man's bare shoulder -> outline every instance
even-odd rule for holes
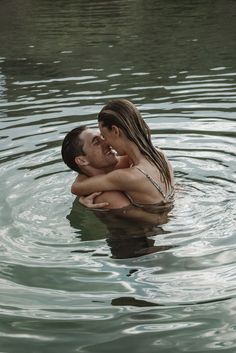
[[[74,182],[79,182],[87,179],[89,177],[83,174],[78,174],[75,179]]]

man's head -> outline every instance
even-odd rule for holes
[[[115,166],[117,162],[117,158],[115,153],[110,147],[102,138],[98,130],[88,128],[84,125],[81,126],[70,131],[65,137],[63,141],[61,151],[63,160],[68,167],[77,172],[85,174],[91,176],[96,174],[96,171],[105,172],[111,171]]]

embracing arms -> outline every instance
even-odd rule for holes
[[[72,193],[79,196],[84,196],[99,191],[113,191],[111,190],[123,191],[130,190],[131,184],[130,186],[131,180],[129,170],[123,169],[119,169],[109,173],[101,175],[90,177],[89,178],[78,176],[72,185],[71,190]]]

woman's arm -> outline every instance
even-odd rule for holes
[[[90,177],[82,181],[76,179],[72,185],[71,190],[72,193],[79,196],[89,195],[90,194],[99,191],[112,191],[110,190],[125,191],[131,187],[130,182],[130,172],[127,173],[127,169],[118,169],[107,174]]]

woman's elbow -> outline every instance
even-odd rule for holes
[[[78,183],[73,183],[71,187],[71,193],[78,196],[82,196],[80,193],[78,185]]]

